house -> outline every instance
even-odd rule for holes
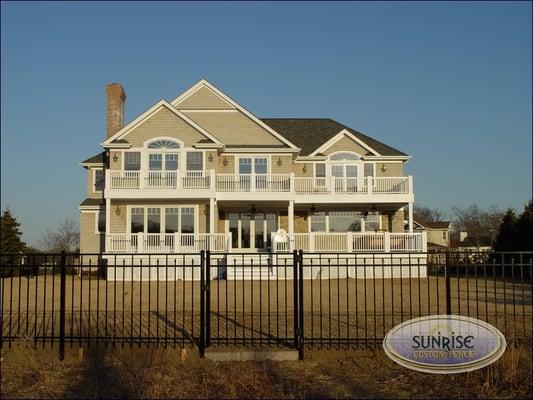
[[[171,101],[161,100],[128,123],[124,124],[125,90],[117,83],[107,85],[107,134],[101,143],[103,151],[79,163],[87,170],[87,196],[80,206],[81,252],[108,255],[138,253],[196,253],[203,249],[215,252],[283,252],[300,249],[310,252],[422,252],[426,250],[425,234],[413,230],[413,177],[404,175],[404,165],[411,158],[407,154],[331,119],[323,118],[259,118],[206,80],[203,79]],[[403,227],[404,213],[408,221],[407,232]]]
[[[417,232],[427,232],[427,245],[428,249],[432,249],[441,250],[446,249],[450,247],[450,243],[451,221],[424,221],[423,219],[415,217],[413,221],[414,231]]]

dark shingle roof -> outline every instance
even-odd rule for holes
[[[104,158],[105,152],[102,152],[89,158],[81,162],[84,163],[102,163],[104,162]]]
[[[415,216],[414,221],[423,227],[433,229],[446,229],[450,228],[451,221],[426,221],[420,218],[421,217],[416,217]]]
[[[302,150],[300,154],[304,156],[310,154],[341,131],[341,130],[346,129],[379,153],[383,155],[406,156],[407,154],[384,144],[368,136],[331,119],[323,118],[301,118],[297,119],[285,118],[261,118],[261,120]]]
[[[79,205],[82,206],[103,206],[105,205],[105,201],[102,199],[87,198]]]

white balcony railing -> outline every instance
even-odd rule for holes
[[[106,252],[131,253],[189,253],[198,252],[202,250],[218,251],[222,252],[228,250],[228,245],[231,239],[225,233],[211,234],[181,234],[177,233],[167,234],[136,233],[134,234],[106,234]]]
[[[109,186],[110,189],[190,189],[194,190],[203,189],[211,189],[214,181],[212,172],[208,171],[187,171],[183,172],[179,171],[121,171],[107,170]]]
[[[218,192],[291,192],[291,174],[218,174],[216,187]]]
[[[273,250],[277,252],[284,252],[291,251],[295,249],[313,252],[374,252],[378,253],[385,252],[423,252],[427,250],[425,232],[409,233],[363,232],[329,233],[313,232],[311,233],[300,233],[281,235],[272,232]]]
[[[339,177],[316,178],[294,177],[294,174],[220,174],[216,175],[214,170],[206,171],[124,171],[106,170],[106,185],[108,189],[158,189],[215,190],[219,192],[248,192],[293,193],[297,196],[314,195],[350,194],[357,195],[388,194],[412,194],[412,176],[396,177]]]
[[[409,175],[404,177],[356,177],[352,178],[348,177],[339,178],[335,177],[321,178],[312,177],[310,178],[294,178],[295,186],[295,191],[297,195],[319,195],[342,194],[409,194],[412,187],[412,179]]]

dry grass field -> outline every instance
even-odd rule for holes
[[[176,351],[156,349],[124,350],[101,347],[87,352],[81,362],[75,358],[58,363],[55,352],[49,355],[44,350],[24,347],[2,351],[1,399],[28,398],[275,398],[313,399],[332,398],[447,398],[507,399],[532,398],[532,378],[531,347],[510,347],[495,364],[474,372],[451,375],[424,374],[406,369],[390,361],[381,350],[349,351],[321,350],[307,351],[305,361],[261,362],[214,362],[199,358],[196,352],[188,351],[186,355]]]
[[[200,319],[200,283],[196,281],[112,282],[96,278],[68,276],[66,288],[66,339],[75,342],[83,339],[115,341],[121,343],[149,341],[180,345],[190,344],[199,337]],[[418,279],[339,279],[305,280],[303,286],[304,336],[311,342],[336,345],[354,339],[381,339],[390,328],[402,321],[419,316],[446,313],[445,278],[431,276]],[[210,285],[210,319],[212,344],[236,344],[243,338],[258,340],[260,344],[272,344],[293,339],[294,315],[293,280],[249,281],[211,280]],[[532,338],[532,294],[530,285],[498,280],[451,278],[451,299],[452,313],[480,318],[496,326],[508,337],[527,339]],[[35,339],[38,343],[45,337],[57,337],[59,333],[59,279],[14,278],[2,279],[2,333],[4,337]]]

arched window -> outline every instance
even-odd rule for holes
[[[175,141],[170,140],[166,139],[160,139],[152,142],[146,146],[150,149],[179,149],[180,147],[179,143]]]
[[[350,161],[354,161],[359,159],[359,156],[354,153],[350,152],[338,152],[331,155],[330,155],[329,159],[333,161],[346,161],[344,160]]]

